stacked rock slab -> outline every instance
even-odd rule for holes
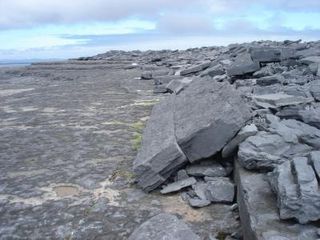
[[[315,221],[320,219],[320,194],[319,185],[313,165],[319,163],[313,155],[313,162],[309,161],[307,157],[297,157],[292,160],[294,161],[288,161],[276,167],[270,175],[270,182],[273,189],[277,194],[277,200],[281,219],[289,219],[294,218],[302,224],[308,223],[310,221]]]
[[[249,240],[268,240],[272,239],[291,240],[297,240],[306,239],[314,240],[318,239],[317,232],[317,227],[310,225],[300,225],[294,222],[280,220],[278,210],[276,197],[273,192],[268,182],[268,178],[266,174],[249,171],[240,166],[236,160],[235,165],[235,181],[237,184],[237,199],[239,208],[240,218],[242,223],[242,230],[244,239]]]
[[[135,160],[133,168],[137,177],[138,183],[144,190],[149,191],[155,189],[162,183],[175,171],[188,161],[192,162],[210,157],[217,153],[229,142],[251,117],[251,112],[238,93],[229,83],[219,83],[203,78],[191,82],[188,87],[177,95],[173,94],[162,102],[154,107],[149,121],[143,135],[142,147]]]

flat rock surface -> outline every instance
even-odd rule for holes
[[[132,162],[137,153],[137,140],[153,106],[160,98],[152,93],[153,81],[140,81],[134,79],[141,76],[141,69],[124,70],[123,64],[117,63],[73,63],[42,65],[19,69],[0,69],[0,207],[0,239],[99,239],[118,240],[127,239],[135,229],[150,218],[163,212],[171,213],[179,216],[190,225],[191,229],[202,238],[208,238],[213,233],[223,232],[232,234],[239,226],[236,213],[231,212],[228,206],[220,205],[211,205],[204,209],[194,210],[177,195],[162,196],[158,193],[146,194],[132,184],[133,177],[131,173]]]

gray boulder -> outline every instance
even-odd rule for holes
[[[235,59],[235,60],[227,69],[227,74],[230,76],[237,76],[255,72],[259,70],[260,68],[260,66],[258,62],[254,62],[251,57],[250,54],[244,54],[239,56]]]
[[[224,67],[220,64],[218,64],[214,66],[207,69],[202,72],[200,76],[207,76],[207,75],[211,77],[215,77],[216,76],[225,74],[225,72]]]
[[[193,81],[188,88],[179,94],[175,100],[175,133],[178,143],[190,162],[211,157],[219,151],[229,142],[251,117],[249,106],[244,101],[236,90],[229,83],[217,83],[213,81],[205,79],[201,79],[198,81]]]
[[[177,143],[175,137],[173,112],[174,97],[173,95],[156,105],[154,107],[152,111],[151,116],[143,133],[142,146],[133,164],[133,169],[138,181],[138,185],[146,191],[150,191],[156,188],[160,185],[175,171],[182,165],[187,162],[187,160]]]
[[[269,76],[258,78],[256,81],[257,85],[264,86],[266,86],[276,84],[280,84],[284,81],[284,77],[282,75],[278,74],[270,76]]]
[[[150,219],[144,223],[134,231],[128,239],[129,240],[146,240],[150,239],[155,240],[200,240],[200,237],[193,232],[188,226],[188,225],[181,220],[179,220],[176,216],[169,214],[162,213]]]
[[[309,163],[308,158],[304,157],[296,157],[292,162],[288,161],[276,167],[273,172],[269,174],[270,179],[270,183],[277,196],[277,200],[281,219],[288,219],[295,218],[300,224],[305,224],[311,221],[315,221],[320,219],[320,197],[319,184],[313,168]]]

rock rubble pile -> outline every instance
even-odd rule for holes
[[[275,239],[300,239],[306,228],[314,238],[303,239],[318,239],[316,221],[320,220],[320,193],[319,189],[320,169],[320,42],[285,41],[281,42],[262,41],[245,44],[237,44],[221,47],[191,49],[183,51],[133,52],[121,54],[135,62],[134,66],[142,68],[141,80],[154,80],[154,92],[169,94],[166,98],[154,107],[149,121],[144,131],[142,145],[133,166],[139,186],[147,192],[162,186],[161,194],[181,191],[181,197],[193,207],[204,207],[212,203],[229,203],[238,202],[241,220],[245,221],[253,213],[247,210],[254,203],[249,201],[264,202],[268,205],[277,204],[278,214],[272,215],[272,220],[282,222],[292,219],[298,224],[302,224],[298,233],[293,237],[280,225],[271,229],[264,229],[255,222],[249,222],[244,234],[245,239],[271,239],[264,236],[280,237]],[[260,184],[272,188],[274,199],[264,198],[257,193],[254,197],[246,197],[243,189],[256,189],[252,185]],[[118,57],[114,52],[98,56],[103,59]],[[234,160],[239,164],[239,168],[233,169]],[[249,174],[252,181],[243,181]],[[233,179],[232,171],[239,176]],[[235,184],[238,188],[237,200]]]

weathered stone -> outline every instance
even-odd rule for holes
[[[233,183],[231,182],[229,178],[220,177],[218,178],[213,179],[215,180],[209,181],[207,182],[207,186],[206,191],[207,195],[207,199],[215,203],[232,203],[234,199],[235,193],[235,187]]]
[[[174,80],[180,80],[184,78],[182,76],[174,75],[168,75],[166,76],[155,76],[154,79],[154,84],[157,85],[162,85],[166,86],[166,84],[167,84]]]
[[[309,103],[313,101],[313,98],[308,98],[290,95],[282,93],[275,93],[273,94],[269,94],[252,96],[255,102],[256,106],[257,105],[264,108],[277,108],[285,106]]]
[[[277,202],[274,194],[271,189],[266,177],[265,174],[244,170],[235,160],[235,181],[237,184],[237,200],[239,207],[240,218],[242,223],[242,227],[243,239],[254,240],[288,239],[293,240],[300,240],[300,237],[304,232],[312,230],[316,232],[317,228],[311,225],[301,225],[287,221],[280,220],[279,215],[279,211],[276,205]],[[311,239],[318,239],[316,238],[308,238]]]
[[[145,71],[147,72],[143,72],[141,75],[141,79],[144,80],[150,80],[154,77],[152,77],[152,72],[150,71]]]
[[[189,175],[188,175],[186,170],[184,169],[182,169],[178,171],[175,177],[175,181],[178,181],[183,180],[189,178]]]
[[[197,160],[207,158],[212,156],[222,149],[246,123],[250,119],[251,114],[248,106],[233,87],[227,83],[218,83],[205,79],[200,79],[197,81],[193,81],[186,90],[182,92],[176,97],[175,104],[175,121],[176,136],[178,143],[190,162],[193,162]]]
[[[183,179],[176,182],[171,183],[164,187],[163,188],[160,192],[163,194],[171,193],[172,192],[176,192],[184,188],[191,186],[197,182],[195,178],[194,177],[190,177],[190,178]]]
[[[320,64],[320,56],[311,56],[304,58],[300,60],[300,62],[308,65],[315,63]]]
[[[265,132],[260,132],[254,136],[248,138],[243,142],[239,145],[238,159],[242,166],[243,166],[247,169],[271,169],[275,166],[281,163],[285,160],[282,156],[284,153],[290,149],[291,144],[285,142],[283,138],[276,134],[272,134]]]
[[[282,75],[278,74],[270,76],[262,77],[256,80],[256,83],[261,86],[266,86],[275,84],[279,84],[283,82],[284,78]]]
[[[175,138],[173,112],[174,96],[170,96],[165,100],[154,106],[151,116],[145,129],[143,135],[142,146],[133,164],[133,169],[137,177],[138,183],[144,190],[149,191],[154,189],[164,182],[173,172],[187,161],[186,157],[178,145]]]
[[[153,93],[157,93],[155,94],[162,93],[167,93],[168,91],[167,87],[165,86],[167,85],[155,85],[153,91]]]
[[[162,213],[150,219],[144,223],[134,231],[128,239],[129,240],[145,240],[149,239],[158,240],[200,240],[200,237],[193,232],[188,226],[187,224],[180,220],[174,215]]]
[[[180,74],[181,76],[185,76],[190,74],[199,72],[207,68],[212,64],[210,63],[212,62],[208,61],[206,62],[205,62],[201,64],[187,68],[188,69],[181,70]]]
[[[205,161],[200,161],[202,162],[192,164],[187,166],[186,170],[188,174],[188,175],[192,176],[201,177],[207,176],[212,177],[223,177],[228,175],[228,174],[225,168],[219,163],[212,160],[209,160]]]
[[[251,124],[242,128],[240,132],[237,134],[235,138],[234,138],[223,148],[222,153],[222,157],[225,158],[230,157],[237,149],[238,145],[242,142],[247,138],[256,134],[258,131],[257,127],[253,124]]]
[[[312,166],[314,169],[316,176],[317,174],[318,179],[320,179],[320,151],[314,151],[310,153],[309,158],[310,161]]]
[[[260,66],[258,62],[254,62],[249,54],[244,54],[240,56],[239,56],[235,59],[234,63],[230,65],[227,69],[227,74],[230,76],[237,76],[255,72],[259,70],[260,68]]]
[[[275,62],[279,62],[282,60],[281,55],[281,49],[276,48],[264,47],[261,47],[257,48],[251,48],[250,51],[251,56],[253,61],[260,62],[260,63]]]
[[[271,186],[277,195],[277,200],[281,219],[288,219],[295,218],[299,223],[304,224],[310,221],[315,221],[320,219],[320,196],[319,185],[313,167],[308,164],[308,159],[305,157],[296,157],[292,162],[288,161],[276,167],[273,172],[269,174]]]
[[[316,101],[320,101],[320,80],[315,81],[311,82],[310,87],[310,91],[312,95],[315,99]]]
[[[171,93],[179,94],[182,91],[195,79],[193,78],[182,78],[184,79],[179,79],[173,80],[166,86],[167,90]]]
[[[220,75],[226,74],[225,73],[225,71],[222,65],[220,64],[218,64],[214,66],[209,68],[202,72],[200,76],[205,76],[207,75],[213,77]]]

